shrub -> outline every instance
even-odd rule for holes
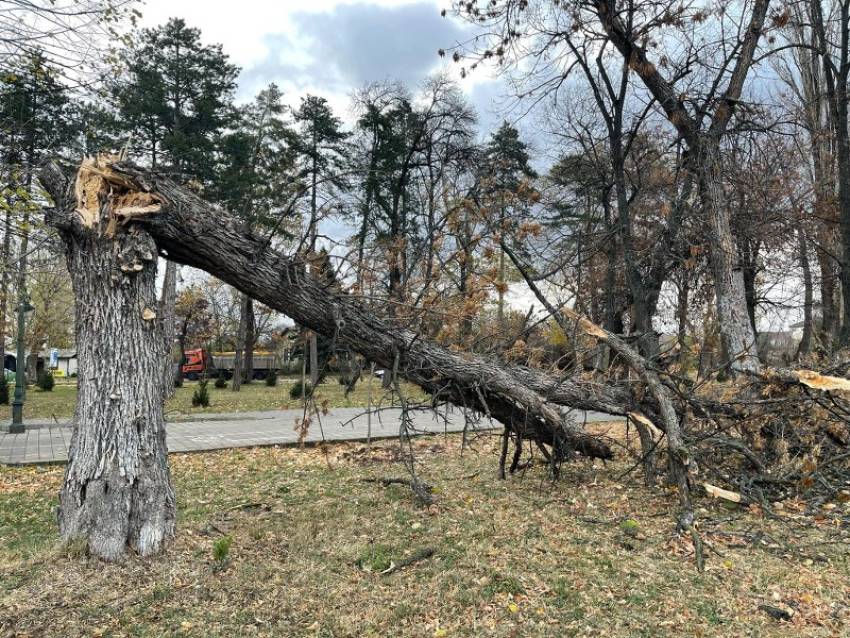
[[[0,404],[9,404],[9,384],[6,378],[5,374],[0,374]]]
[[[632,537],[636,537],[640,531],[640,527],[638,522],[635,519],[629,518],[622,521],[619,526],[621,531],[625,534]]]
[[[351,382],[351,376],[347,373],[343,372],[338,375],[337,378],[339,385],[348,386]]]
[[[296,399],[304,397],[310,398],[313,393],[313,388],[309,382],[303,382],[299,380],[296,384],[294,384],[290,390],[290,399]]]
[[[213,545],[213,557],[216,568],[221,569],[225,566],[228,560],[231,547],[233,542],[232,536],[229,535],[223,536],[216,540]]]
[[[217,376],[216,380],[214,384],[215,388],[222,389],[226,388],[228,384],[227,383],[227,379],[225,370],[220,370]]]
[[[193,407],[208,407],[210,402],[209,398],[208,383],[207,381],[200,381],[192,397],[192,403]]]
[[[43,372],[38,375],[37,380],[37,384],[39,388],[43,391],[52,391],[55,384],[55,380],[52,373],[48,372]]]
[[[269,372],[265,379],[266,386],[272,387],[276,386],[278,381],[278,375],[277,370],[273,368]]]

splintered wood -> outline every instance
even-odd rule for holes
[[[820,374],[814,371],[806,370],[795,371],[800,383],[812,388],[822,390],[827,390],[850,391],[850,380],[843,378],[825,375]]]
[[[94,228],[101,223],[101,207],[103,206],[108,218],[104,234],[108,237],[114,236],[119,223],[125,223],[134,217],[155,213],[161,210],[162,200],[154,194],[138,190],[137,184],[111,169],[112,163],[118,160],[117,156],[100,155],[93,158],[86,158],[81,164],[76,177],[75,186],[76,211],[82,224],[88,228]]]

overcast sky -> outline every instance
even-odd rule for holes
[[[447,0],[313,0],[306,2],[295,0],[240,0],[234,3],[217,0],[147,0],[143,10],[143,26],[157,26],[171,17],[181,17],[191,26],[199,28],[206,43],[221,43],[233,62],[242,68],[238,98],[246,100],[273,81],[285,92],[290,104],[297,105],[299,97],[311,93],[326,97],[341,116],[347,118],[351,92],[369,82],[385,80],[401,80],[413,88],[431,73],[445,68],[456,74],[453,63],[438,58],[437,49],[450,47],[464,37],[466,26],[450,18],[442,18],[439,11],[448,5]],[[480,114],[482,130],[488,131],[502,119],[500,95],[504,93],[502,82],[483,71],[459,82]]]

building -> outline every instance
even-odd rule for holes
[[[77,375],[78,362],[77,351],[74,349],[58,349],[58,356],[56,360],[56,367],[51,369],[55,377],[71,377]],[[36,364],[36,371],[39,373],[49,366],[51,351],[48,349],[41,352],[37,355]],[[4,367],[7,372],[15,372],[17,368],[16,361],[17,357],[15,352],[6,351],[4,357]]]
[[[76,376],[78,367],[78,358],[76,349],[58,349],[57,365],[52,370],[54,377],[71,377]],[[50,351],[44,351],[41,356],[45,362],[50,362]]]

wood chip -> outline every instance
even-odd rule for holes
[[[744,499],[740,493],[727,490],[707,483],[703,483],[704,488],[709,495],[713,497],[736,503],[742,503]]]

